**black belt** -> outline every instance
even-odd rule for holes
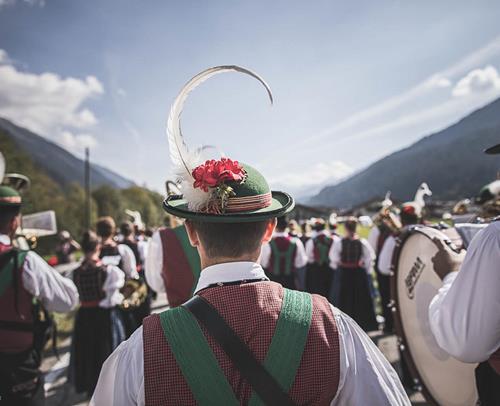
[[[218,343],[239,371],[243,377],[247,380],[258,395],[266,405],[274,405],[295,406],[295,404],[274,378],[254,356],[249,349],[234,332],[213,306],[199,296],[195,296],[182,305],[187,309],[203,324],[210,334]]]

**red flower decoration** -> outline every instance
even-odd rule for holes
[[[207,160],[204,164],[200,165],[193,170],[192,175],[194,179],[194,188],[200,188],[207,193],[208,189],[217,187],[227,182],[235,182],[240,183],[244,181],[246,176],[246,173],[242,166],[236,161],[226,158],[222,158],[219,160]]]

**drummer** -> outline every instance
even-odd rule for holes
[[[430,327],[439,346],[453,357],[468,363],[480,363],[476,369],[476,383],[481,405],[500,405],[500,302],[499,298],[500,284],[500,221],[495,221],[478,233],[471,242],[461,266],[461,257],[439,241],[435,242],[441,247],[433,259],[435,271],[443,281],[442,287],[432,301],[429,308]],[[500,154],[500,144],[485,150],[490,154]]]

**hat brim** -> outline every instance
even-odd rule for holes
[[[272,201],[271,205],[265,208],[257,210],[236,213],[214,214],[195,212],[189,210],[187,202],[180,196],[169,196],[164,200],[163,205],[165,211],[177,217],[198,221],[218,223],[229,223],[256,222],[266,220],[271,218],[280,217],[292,211],[295,205],[293,198],[288,194],[284,192],[272,191]]]
[[[484,150],[485,153],[488,154],[500,154],[500,144],[498,144]]]

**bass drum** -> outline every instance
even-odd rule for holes
[[[477,365],[463,363],[452,357],[439,347],[430,329],[428,314],[429,304],[442,285],[442,281],[434,271],[432,259],[439,249],[433,239],[436,238],[448,244],[454,244],[455,248],[461,246],[461,240],[455,229],[439,230],[423,226],[414,226],[401,234],[395,249],[392,261],[391,292],[393,302],[395,328],[400,340],[400,348],[409,370],[427,401],[434,405],[476,405],[477,397],[474,371]]]

